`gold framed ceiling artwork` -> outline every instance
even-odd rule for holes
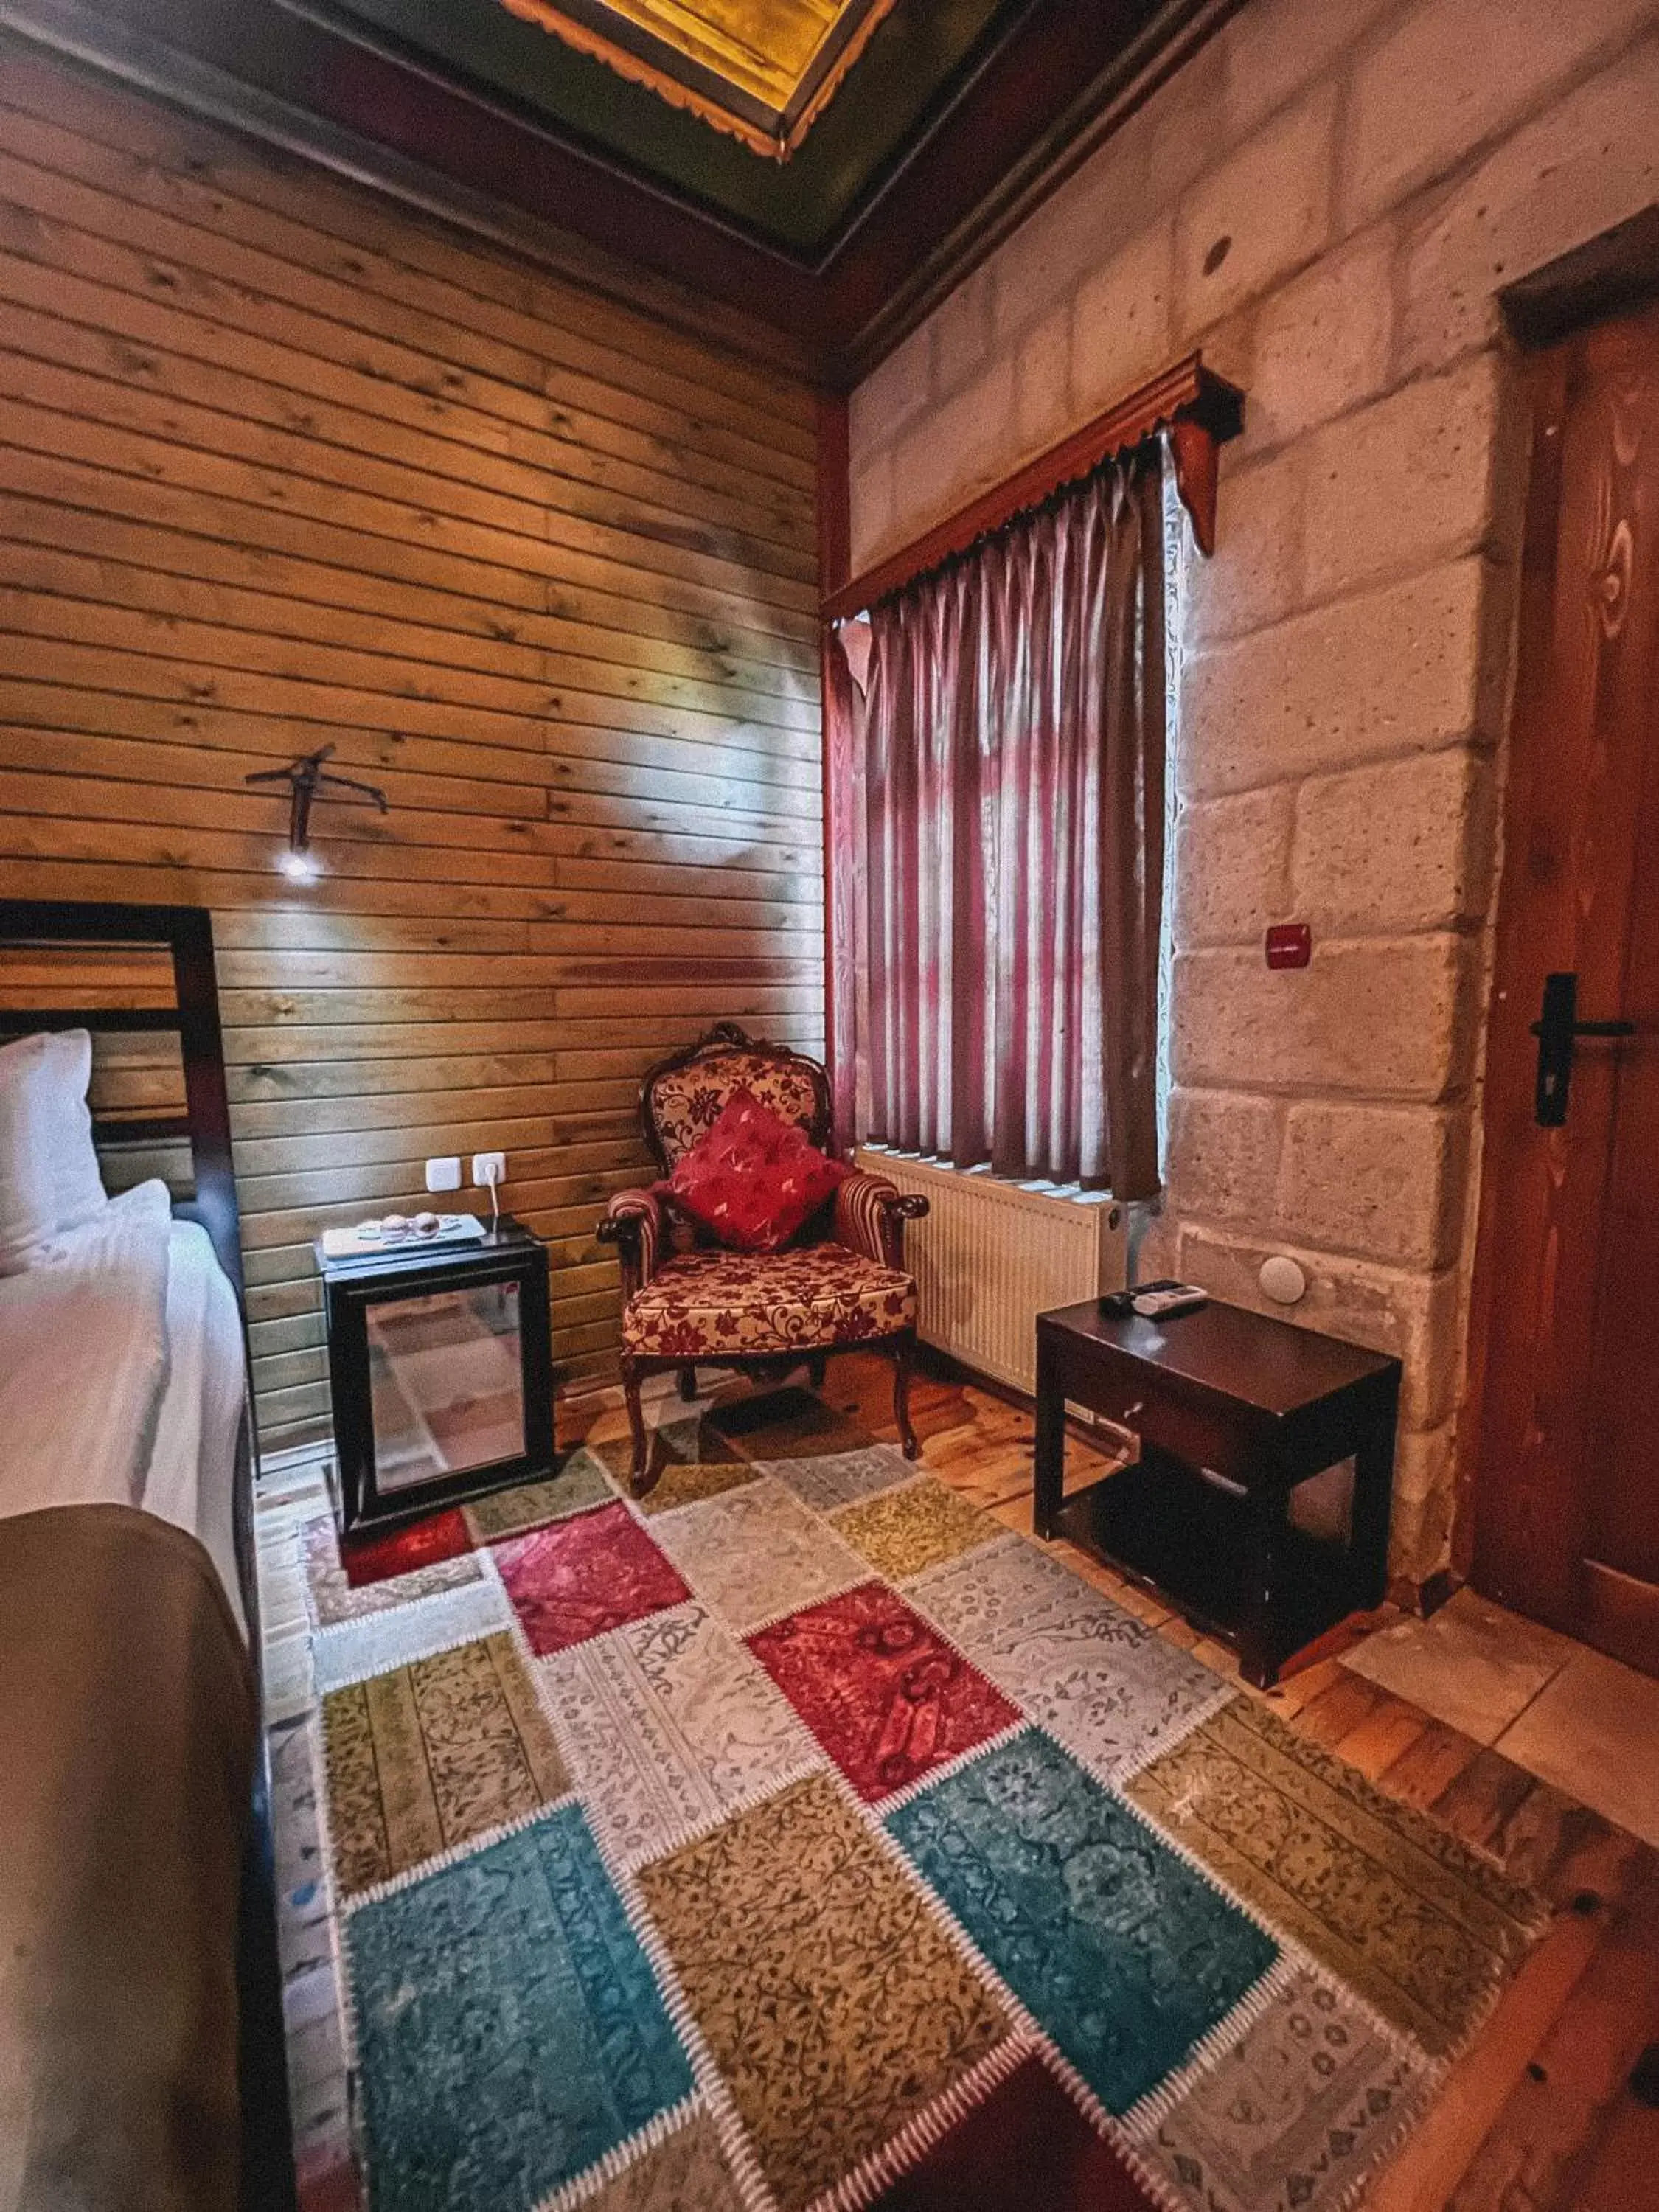
[[[679,0],[501,0],[512,12],[743,142],[758,154],[787,161],[835,94],[895,0],[700,0],[694,6]]]

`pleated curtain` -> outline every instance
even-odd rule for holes
[[[1112,462],[871,611],[872,647],[862,701],[848,683],[831,706],[836,968],[841,1090],[867,1139],[1012,1177],[1084,1182],[1128,1200],[1156,1194],[1158,966],[1164,861],[1166,730],[1162,451],[1154,440]]]

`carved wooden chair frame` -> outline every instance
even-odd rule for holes
[[[733,1054],[763,1059],[799,1069],[811,1085],[817,1106],[807,1130],[809,1139],[817,1149],[827,1150],[833,1139],[833,1105],[828,1074],[821,1064],[788,1047],[750,1037],[739,1024],[725,1019],[714,1024],[700,1039],[648,1068],[641,1082],[638,1112],[644,1138],[663,1175],[671,1174],[673,1164],[663,1143],[653,1107],[656,1091],[665,1079],[705,1061],[717,1062]]]
[[[751,1036],[735,1022],[721,1021],[695,1042],[649,1067],[641,1083],[639,1109],[642,1134],[663,1175],[672,1166],[655,1113],[656,1093],[663,1079],[704,1061],[713,1064],[732,1056],[758,1058],[799,1069],[811,1084],[816,1107],[806,1133],[813,1145],[827,1152],[833,1145],[833,1104],[828,1075],[820,1063],[789,1048]],[[622,1272],[624,1305],[639,1293],[654,1270],[657,1240],[666,1226],[659,1201],[647,1191],[617,1193],[596,1231],[599,1242],[616,1245]],[[650,1375],[676,1371],[682,1398],[689,1402],[697,1395],[696,1365],[680,1358],[624,1352],[620,1363],[633,1443],[633,1480],[636,1495],[649,1489],[650,1438],[643,1418],[640,1384]],[[879,1225],[881,1262],[902,1273],[904,1222],[926,1215],[929,1202],[919,1194],[902,1194],[882,1178],[864,1175],[863,1184]],[[860,1340],[855,1348],[878,1352],[894,1363],[894,1414],[905,1456],[915,1460],[920,1450],[908,1408],[916,1333],[908,1328]],[[803,1352],[724,1353],[704,1363],[752,1375],[762,1382],[778,1381],[805,1359],[813,1387],[822,1388],[832,1346]]]

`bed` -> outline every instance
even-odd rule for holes
[[[191,2212],[240,2204],[252,2212],[293,2205],[258,1652],[252,1491],[255,1452],[227,1094],[209,915],[191,908],[0,901],[0,1822],[8,1862],[0,1892],[0,2210]]]

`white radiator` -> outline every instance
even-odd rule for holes
[[[930,1214],[905,1226],[905,1264],[917,1280],[920,1300],[919,1333],[923,1340],[981,1373],[1031,1395],[1036,1388],[1035,1316],[1122,1286],[1126,1279],[1126,1243],[1122,1210],[1106,1194],[1035,1188],[879,1150],[860,1150],[857,1164],[930,1200]]]

